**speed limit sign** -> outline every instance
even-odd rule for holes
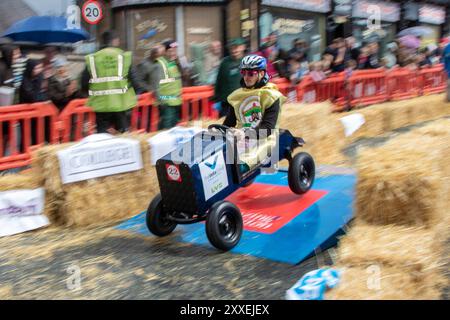
[[[88,0],[90,1],[85,2],[82,8],[82,15],[84,20],[88,23],[93,25],[99,23],[102,18],[103,18],[103,14],[101,5],[98,1],[92,0]]]

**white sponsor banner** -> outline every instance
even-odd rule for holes
[[[428,23],[438,25],[440,25],[445,23],[445,8],[443,7],[432,5],[424,4],[420,7],[419,12],[419,22]]]
[[[365,123],[365,119],[363,114],[357,113],[350,115],[340,118],[340,120],[342,123],[344,127],[345,135],[347,137],[351,135],[355,132]]]
[[[202,161],[199,165],[199,168],[203,184],[203,187],[205,195],[205,201],[209,199],[224,189],[228,186],[228,180],[223,152],[219,152]]]
[[[60,165],[61,179],[64,184],[122,173],[136,171],[142,169],[143,164],[139,140],[121,138],[117,138],[109,134],[95,134],[85,138],[79,143],[57,153]]]
[[[151,164],[155,165],[157,160],[163,157],[169,153],[175,150],[179,145],[188,141],[199,132],[204,131],[204,129],[197,127],[175,127],[171,129],[160,133],[148,139],[150,147]]]
[[[45,192],[43,188],[36,189],[13,190],[0,192],[0,237],[11,235],[43,227],[49,225],[49,221],[47,217],[43,215],[45,199]]]

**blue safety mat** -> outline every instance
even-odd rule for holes
[[[336,235],[341,234],[342,228],[352,219],[352,204],[354,196],[355,175],[350,171],[338,171],[336,175],[332,170],[323,174],[318,171],[312,190],[305,195],[299,196],[290,192],[287,179],[287,172],[279,171],[274,174],[261,174],[252,186],[240,189],[228,198],[240,208],[244,218],[244,231],[240,242],[231,252],[238,254],[244,254],[292,264],[297,264],[309,257],[319,248],[323,250],[336,244]],[[187,242],[215,250],[207,240],[204,223],[198,223],[190,225],[179,225],[169,238],[173,241]],[[120,229],[138,233],[153,237],[145,225],[145,211],[116,227]]]

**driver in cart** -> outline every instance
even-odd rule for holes
[[[242,60],[240,66],[240,72],[242,76],[241,83],[241,87],[230,94],[227,99],[231,107],[222,125],[229,127],[232,134],[237,137],[238,153],[241,173],[244,173],[252,169],[252,167],[264,161],[269,156],[272,149],[276,144],[279,116],[282,104],[286,101],[286,97],[281,94],[275,84],[269,82],[269,75],[267,72],[267,62],[265,58],[257,55],[247,55]]]

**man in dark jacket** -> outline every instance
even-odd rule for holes
[[[244,40],[240,38],[232,40],[229,45],[231,55],[224,58],[220,65],[215,86],[215,101],[220,103],[221,107],[219,113],[220,118],[228,113],[230,106],[227,100],[228,96],[236,89],[240,88],[241,77],[239,68],[241,60],[244,56],[246,45]]]
[[[164,54],[164,48],[160,45],[155,45],[151,50],[148,58],[144,59],[137,67],[137,78],[138,86],[143,89],[147,92],[153,92],[157,97],[157,92],[159,85],[160,78],[160,74],[163,72],[160,65],[157,60],[159,58]]]

